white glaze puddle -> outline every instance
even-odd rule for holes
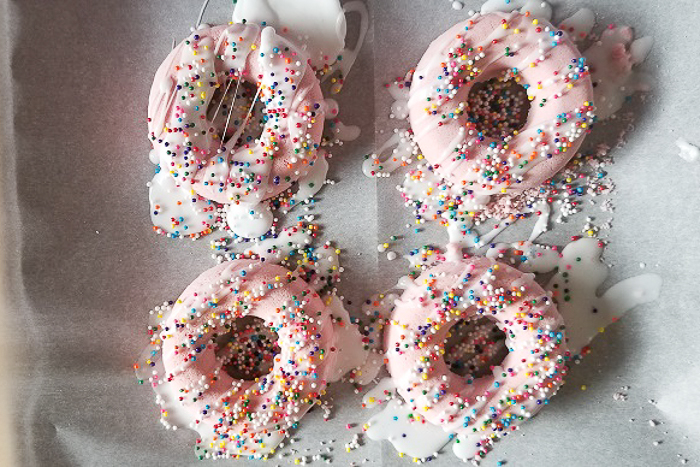
[[[347,77],[359,54],[360,49],[364,43],[369,26],[369,13],[364,3],[359,0],[352,0],[347,2],[343,5],[343,9],[346,14],[351,13],[357,14],[360,18],[360,27],[356,44],[351,48],[344,49],[341,53],[342,59],[336,62],[335,66],[343,77]],[[342,88],[342,82],[339,81],[331,86],[331,93],[338,93]],[[331,75],[327,73],[325,76],[327,78]]]
[[[369,177],[377,177],[388,176],[394,171],[400,167],[409,165],[413,162],[413,158],[419,154],[419,149],[412,136],[410,130],[398,130],[397,128],[392,136],[387,139],[379,148],[376,152],[368,156],[364,161],[362,165],[362,169],[364,174]]]
[[[384,365],[383,329],[389,318],[394,307],[395,301],[398,297],[397,293],[386,292],[388,293],[375,294],[368,298],[362,305],[362,318],[359,325],[364,336],[363,345],[367,346],[369,353],[366,361],[361,370],[360,384],[367,384],[375,378]],[[397,288],[402,288],[397,284]]]
[[[551,206],[547,203],[540,203],[535,206],[536,213],[538,214],[536,223],[530,236],[528,241],[533,241],[540,236],[540,235],[548,230],[548,225],[549,219],[551,212]]]
[[[328,98],[324,100],[325,115],[326,121],[324,134],[326,137],[320,146],[327,148],[337,145],[342,145],[343,143],[353,141],[360,137],[361,131],[359,127],[355,125],[348,125],[344,123],[338,118],[339,110],[339,103],[334,99]]]
[[[569,34],[569,37],[575,42],[579,42],[588,36],[592,30],[595,24],[595,15],[592,10],[585,8],[579,10],[571,16],[560,23],[559,27]]]
[[[261,236],[270,231],[274,218],[269,206],[267,203],[253,204],[242,202],[238,204],[230,204],[225,207],[225,215],[227,223],[233,233],[241,237],[248,238],[256,238]]]
[[[439,450],[451,440],[451,436],[440,428],[428,422],[419,415],[415,414],[411,407],[399,398],[395,398],[387,402],[383,410],[371,418],[365,425],[366,436],[374,440],[388,440],[399,453],[418,459],[425,459],[431,456],[436,456]]]
[[[272,26],[303,48],[309,55],[313,67],[327,77],[335,70],[339,70],[343,77],[347,77],[356,60],[365,39],[369,24],[369,15],[364,3],[356,0],[347,2],[341,7],[339,0],[296,0],[292,2],[285,0],[239,0],[233,14],[233,21],[239,23],[244,21]],[[346,47],[347,14],[356,14],[360,16],[360,23],[357,43],[350,48]],[[339,92],[343,83],[335,83],[331,88],[334,93]]]
[[[448,260],[455,261],[461,259],[464,251],[465,250],[471,254],[476,254],[484,247],[490,244],[506,229],[516,222],[504,219],[499,221],[488,231],[481,235],[473,228],[474,223],[470,218],[466,217],[459,220],[453,220],[447,225],[447,229],[449,241],[446,247],[446,256]],[[529,239],[531,242],[548,230],[548,224],[551,211],[551,206],[547,203],[543,202],[533,205],[532,209],[527,209],[525,213],[536,216],[536,221]],[[479,202],[485,203],[489,200],[487,195],[484,199]]]
[[[334,295],[329,298],[328,308],[333,316],[336,320],[333,325],[336,337],[335,348],[337,349],[336,364],[329,376],[329,381],[334,382],[339,380],[345,375],[351,371],[362,367],[368,359],[369,351],[364,349],[362,343],[362,338],[357,327],[351,323],[351,319],[347,311],[337,296]]]
[[[530,12],[533,17],[550,20],[552,15],[552,7],[548,3],[541,0],[488,0],[481,6],[481,14],[485,14],[495,12],[503,12],[507,13],[518,10],[522,13]]]
[[[700,156],[700,148],[682,138],[678,138],[675,143],[679,150],[679,156],[685,160],[689,162],[693,162],[697,161]]]
[[[594,100],[596,108],[596,114],[601,121],[607,119],[620,109],[628,97],[632,96],[636,92],[645,92],[651,90],[651,79],[645,74],[634,69],[635,66],[643,62],[649,53],[653,44],[653,39],[649,36],[640,38],[635,40],[632,28],[626,26],[607,28],[602,34],[599,40],[586,50],[583,54],[591,71],[591,78],[596,85],[594,89]]]
[[[388,118],[400,120],[405,120],[409,117],[408,102],[410,95],[410,84],[412,77],[412,73],[408,73],[403,80],[396,81],[388,85],[386,89],[394,100],[391,106],[391,113]]]
[[[301,203],[308,201],[318,193],[324,185],[329,167],[324,153],[319,153],[319,157],[306,175],[298,180],[298,189],[288,202],[289,208],[283,211],[284,214],[288,213],[292,208]]]
[[[166,172],[161,170],[156,174],[148,185],[149,189],[150,213],[153,224],[162,231],[175,237],[182,236],[196,235],[211,229],[214,225],[218,216],[216,204],[199,196],[192,190],[178,184],[176,179]]]
[[[552,292],[560,313],[564,319],[567,329],[568,343],[571,351],[577,355],[593,338],[635,306],[657,300],[660,293],[662,281],[657,274],[644,274],[618,282],[601,295],[596,294],[598,289],[609,275],[609,267],[600,261],[604,249],[601,243],[593,238],[583,238],[569,244],[560,252],[527,242],[523,242],[506,248],[502,244],[487,252],[487,256],[504,261],[499,256],[511,249],[518,252],[513,259],[515,264],[520,263],[518,268],[524,272],[543,273],[558,269],[544,289]]]
[[[314,67],[321,68],[334,62],[341,53],[345,47],[346,23],[345,13],[338,0],[295,0],[291,2],[287,0],[238,0],[233,15],[233,21],[239,23],[245,21],[249,23],[264,24],[275,27],[279,32],[294,41],[308,53]]]
[[[361,132],[359,127],[355,125],[348,125],[339,120],[332,123],[331,129],[333,137],[342,142],[346,142],[353,141],[359,138]]]

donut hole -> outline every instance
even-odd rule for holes
[[[525,126],[528,116],[530,105],[526,89],[512,78],[498,76],[485,81],[478,82],[471,87],[467,99],[466,112],[468,121],[474,125],[477,131],[481,132],[485,137],[502,140],[520,130]]]
[[[508,354],[505,333],[499,329],[493,321],[484,317],[460,320],[451,328],[445,340],[445,348],[444,360],[451,372],[460,376],[470,375],[476,379],[491,373],[491,368],[500,364]]]
[[[229,140],[238,133],[238,136],[229,149],[233,149],[253,142],[260,137],[266,119],[265,105],[261,102],[260,95],[255,99],[257,89],[254,83],[244,80],[239,85],[237,79],[226,79],[215,91],[208,106],[206,114],[208,120],[212,122],[212,127],[219,137],[223,137],[224,142],[230,146]]]
[[[271,372],[274,362],[274,356],[280,352],[277,333],[268,328],[262,319],[252,316],[247,316],[235,320],[229,325],[226,333],[216,338],[216,354],[223,362],[223,367],[227,374],[235,379],[244,380],[254,380]]]

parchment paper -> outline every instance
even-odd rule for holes
[[[174,298],[201,272],[214,265],[208,239],[195,242],[170,240],[151,233],[146,183],[151,177],[145,119],[148,93],[155,70],[173,42],[186,36],[200,9],[200,0],[0,0],[0,82],[4,244],[7,297],[2,328],[5,381],[9,385],[5,416],[12,433],[10,449],[18,466],[61,466],[198,465],[192,451],[195,434],[184,429],[172,433],[161,428],[151,389],[136,384],[131,366],[146,341],[147,310],[164,300]],[[628,106],[639,114],[627,145],[613,152],[617,164],[609,170],[617,185],[616,211],[606,259],[614,265],[609,283],[644,272],[658,272],[665,281],[660,301],[635,309],[594,341],[594,352],[572,371],[568,383],[547,409],[504,442],[482,464],[490,467],[502,460],[516,466],[675,465],[684,459],[700,463],[700,410],[696,392],[700,389],[697,288],[700,165],[681,160],[673,143],[679,136],[700,144],[698,76],[698,7],[692,0],[661,2],[654,0],[555,1],[555,19],[562,19],[584,5],[598,13],[599,24],[628,24],[657,41],[644,67],[658,82],[645,104],[635,98]],[[346,270],[340,290],[356,314],[362,298],[393,285],[407,263],[386,261],[375,246],[393,234],[405,234],[412,212],[403,206],[395,189],[400,177],[376,181],[361,175],[362,158],[387,136],[390,98],[382,86],[414,65],[432,39],[480,4],[471,0],[458,12],[445,0],[369,0],[373,27],[340,99],[342,121],[362,127],[362,138],[333,151],[330,176],[337,184],[322,189],[314,211],[326,237],[344,249],[341,259]],[[320,413],[309,413],[295,437],[299,455],[318,453],[321,441],[334,440],[333,465],[411,465],[388,444],[364,440],[364,447],[346,454],[343,446],[372,414],[360,410],[360,399],[348,384],[333,385],[334,419],[324,422]],[[424,244],[444,244],[447,234],[433,227],[418,236],[409,235],[398,252]],[[548,243],[563,244],[581,228],[581,217],[541,238]],[[221,22],[230,19],[231,1],[212,1],[204,21]],[[595,129],[601,141],[618,134],[614,124],[604,124]],[[431,465],[450,466],[458,463],[449,448]],[[504,233],[504,238],[522,239],[531,226],[524,224]],[[630,386],[628,401],[614,401],[612,395],[623,386]],[[273,465],[294,465],[292,455],[271,461]],[[256,466],[259,462],[237,460],[218,464]]]

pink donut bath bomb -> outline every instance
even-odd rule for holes
[[[466,260],[441,262],[425,271],[413,281],[398,300],[385,336],[385,344],[389,371],[400,395],[430,422],[468,442],[485,444],[514,430],[520,423],[538,412],[558,390],[567,371],[566,362],[569,357],[562,319],[550,295],[534,281],[533,276],[484,257],[473,257]],[[508,354],[488,375],[476,378],[471,375],[460,376],[450,371],[444,360],[445,341],[451,328],[460,321],[489,318],[504,332]]]
[[[534,19],[520,12],[506,13],[498,12],[475,16],[454,26],[432,42],[419,63],[413,75],[408,107],[410,120],[418,146],[439,175],[478,194],[498,194],[536,187],[562,169],[575,154],[594,120],[593,91],[590,75],[584,59],[567,34],[543,20]],[[474,85],[493,79],[512,80],[524,87],[529,101],[529,111],[523,128],[496,138],[474,121],[474,103],[468,98]]]
[[[274,449],[312,406],[319,402],[333,373],[337,355],[336,340],[331,313],[315,290],[298,275],[279,265],[248,259],[225,262],[203,273],[179,296],[170,313],[154,331],[160,338],[160,374],[153,384],[161,410],[161,422],[169,428],[176,426],[191,428],[198,432],[197,453],[204,457],[225,458],[236,456],[265,457]],[[257,317],[278,336],[279,353],[272,358],[273,366],[269,373],[250,380],[234,378],[227,373],[226,366],[235,356],[229,348],[220,346],[220,338],[228,333],[234,320],[245,317]]]
[[[225,204],[242,202],[254,205],[281,193],[307,173],[316,159],[324,125],[324,100],[319,81],[304,52],[269,27],[236,23],[197,30],[172,50],[157,71],[149,96],[149,138],[153,146],[151,160],[173,176],[180,183],[206,199]],[[244,110],[232,118],[219,102],[222,94],[242,94],[244,81],[255,85],[255,98],[264,105],[261,134],[254,139],[242,138],[242,130],[252,117]],[[232,134],[223,135],[224,129],[237,130]],[[233,107],[242,105],[240,99]]]

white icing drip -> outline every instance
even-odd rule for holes
[[[337,118],[339,111],[339,103],[334,99],[330,98],[326,98],[323,103],[324,108],[325,112],[325,119],[329,120]]]
[[[159,163],[159,157],[158,152],[152,149],[153,150],[149,151],[149,159],[154,165],[158,165]]]
[[[548,229],[548,225],[549,217],[551,212],[551,208],[549,204],[545,202],[546,203],[540,203],[538,204],[540,212],[532,232],[529,238],[529,241],[533,241],[537,238]]]
[[[410,406],[399,398],[395,398],[388,402],[382,411],[370,419],[366,425],[366,433],[369,438],[375,440],[388,440],[398,452],[415,458],[422,459],[437,455],[438,451],[450,441],[452,437],[440,428],[428,422],[419,415],[415,415]],[[408,418],[410,414],[414,414],[412,418]]]
[[[338,140],[346,142],[353,141],[359,138],[361,131],[359,127],[355,125],[347,125],[340,121],[335,121],[332,129],[332,133]]]
[[[276,238],[272,237],[256,242],[245,251],[248,256],[255,255],[256,257],[263,258],[267,261],[277,262],[289,256],[293,250],[301,249],[311,244],[311,236],[307,231],[299,229],[285,229]]]
[[[646,274],[624,280],[608,289],[602,296],[598,297],[596,291],[606,279],[609,273],[608,267],[599,260],[604,248],[599,247],[597,240],[587,238],[571,243],[563,250],[557,273],[550,281],[546,288],[552,291],[557,290],[560,295],[556,298],[559,310],[566,323],[570,350],[577,353],[608,325],[620,318],[627,311],[637,305],[657,300],[660,292],[661,278],[654,274]],[[570,300],[566,300],[565,288],[570,290]]]
[[[148,185],[149,189],[150,213],[153,224],[162,231],[175,236],[184,236],[195,235],[212,228],[218,216],[216,204],[201,197],[192,190],[178,184],[176,180],[166,172],[162,170],[156,174]]]
[[[346,28],[345,12],[338,0],[296,0],[292,2],[288,0],[238,0],[233,15],[233,21],[237,23],[246,22],[260,25],[264,23],[269,26],[273,26],[281,33],[296,43],[307,52],[315,69],[334,63],[345,46]]]
[[[465,435],[458,435],[456,438],[456,442],[452,446],[453,451],[454,455],[464,462],[469,461],[473,456],[474,449],[473,444],[468,441],[468,437]]]
[[[409,114],[408,109],[408,104],[407,100],[397,100],[392,103],[391,108],[391,113],[389,117],[401,120],[407,119]]]
[[[345,14],[352,13],[357,13],[360,17],[360,23],[357,41],[355,45],[351,49],[345,48],[341,53],[342,59],[336,62],[335,66],[339,69],[343,79],[347,77],[357,58],[364,43],[369,26],[369,13],[366,6],[362,1],[357,0],[353,0],[343,4],[343,10]],[[341,91],[342,85],[342,80],[331,86],[331,92],[335,94]],[[332,74],[328,73],[323,77],[326,79]]]
[[[412,78],[412,74],[410,72],[403,81],[397,81],[388,85],[387,89],[394,101],[391,106],[391,113],[389,117],[394,119],[403,120],[407,119],[409,114],[408,109],[408,101],[410,97],[410,90],[408,85]]]
[[[193,30],[195,30],[199,29],[202,24],[203,18],[206,10],[208,6],[210,0],[204,0],[197,19],[194,26]],[[174,44],[173,47],[174,49]]]
[[[336,354],[336,363],[333,369],[329,374],[328,378],[331,383],[339,380],[346,374],[355,369],[361,369],[358,373],[362,373],[362,368],[367,361],[369,354],[369,350],[364,349],[362,342],[362,338],[357,327],[353,324],[347,311],[338,297],[333,294],[327,303],[328,308],[335,320],[333,324],[336,338],[335,344]]]
[[[482,15],[494,12],[500,12],[509,13],[518,10],[522,13],[530,12],[533,17],[550,20],[552,15],[552,8],[550,4],[541,0],[511,0],[507,1],[503,0],[488,0],[481,6],[481,13]]]
[[[232,232],[239,236],[246,238],[256,238],[261,236],[270,231],[274,220],[274,217],[267,203],[254,204],[243,202],[236,204],[229,204],[225,208],[226,221]]]
[[[561,29],[568,33],[569,37],[575,42],[579,42],[589,35],[595,24],[595,15],[592,10],[586,8],[582,8],[568,18],[562,21],[559,26]]]
[[[326,129],[327,131],[333,139],[331,142],[324,142],[321,146],[329,147],[336,143],[341,143],[356,140],[360,135],[361,131],[359,127],[354,125],[347,125],[338,119],[339,109],[339,103],[334,99],[328,98],[324,101],[323,105],[325,112],[325,117],[328,121],[326,124]]]
[[[372,154],[363,162],[362,167],[363,172],[367,177],[383,176],[387,176],[392,172],[402,166],[410,165],[413,162],[413,158],[419,154],[419,150],[409,130],[395,130],[394,134],[373,154]],[[391,150],[390,154],[386,153]]]
[[[326,179],[329,167],[325,155],[320,152],[318,158],[305,176],[298,180],[298,189],[288,203],[290,207],[284,211],[285,214],[299,204],[308,200],[316,195],[322,188]]]
[[[644,37],[634,40],[634,33],[630,27],[623,26],[605,30],[598,41],[586,50],[583,54],[591,71],[591,78],[596,85],[594,89],[594,100],[596,107],[596,115],[602,120],[608,118],[620,109],[627,98],[640,91],[645,92],[651,90],[651,80],[647,75],[634,70],[634,66],[643,63],[651,49],[653,42],[652,37]]]
[[[448,232],[449,240],[447,247],[447,257],[452,260],[457,260],[462,258],[462,251],[466,249],[471,253],[475,253],[479,250],[493,241],[498,235],[512,224],[510,221],[503,219],[496,224],[489,231],[482,235],[472,229],[473,224],[471,220],[464,222],[450,222],[447,228]]]
[[[509,246],[501,244],[490,250],[487,256],[503,261],[502,255],[511,249],[521,252],[512,262],[523,262],[517,267],[524,272],[545,273],[557,269],[556,274],[550,280],[545,289],[553,293],[560,313],[564,319],[567,328],[568,344],[572,352],[579,353],[596,335],[636,306],[656,300],[659,296],[662,280],[657,274],[645,274],[624,280],[612,286],[599,297],[596,292],[608,276],[610,270],[600,259],[604,250],[602,244],[594,238],[583,238],[568,244],[560,253],[556,250],[545,248],[529,242],[521,242]]]

